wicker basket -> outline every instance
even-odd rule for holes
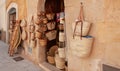
[[[65,59],[62,58],[61,59],[57,53],[55,56],[56,67],[59,69],[64,69],[65,67]]]
[[[64,42],[65,40],[65,33],[63,32],[59,32],[59,40],[60,42]]]
[[[33,33],[31,33],[31,40],[34,40],[35,38],[35,34]]]
[[[43,21],[44,25],[45,24],[48,22],[47,18],[44,18]]]
[[[26,27],[27,25],[27,23],[25,19],[24,18],[20,24],[21,27]]]
[[[46,16],[48,19],[49,20],[53,20],[55,15],[54,13],[48,13],[50,14],[46,14]]]
[[[55,65],[55,57],[53,56],[49,56],[48,54],[47,59],[50,64],[51,64]]]
[[[35,37],[37,38],[41,38],[42,33],[37,31],[35,33]]]
[[[56,38],[57,32],[56,30],[51,30],[53,31],[50,31],[46,33],[46,38],[47,36],[48,40],[52,40]]]
[[[59,26],[58,24],[59,30],[64,30],[64,25],[63,24],[59,24]]]
[[[40,42],[40,46],[46,46],[47,44],[47,39],[40,39],[39,44]]]
[[[48,22],[47,25],[48,30],[52,30],[56,28],[55,27],[56,23],[54,21],[52,22]]]
[[[35,26],[34,25],[30,25],[30,32],[34,32],[35,28]]]
[[[65,53],[65,48],[58,48],[58,53],[60,58],[65,58],[66,54]]]
[[[23,31],[21,36],[22,38],[22,40],[26,40],[27,38],[27,32],[25,31]]]

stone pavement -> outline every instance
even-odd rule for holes
[[[46,71],[44,70],[31,62],[25,59],[21,61],[17,61],[17,63],[14,59],[13,61],[13,57],[9,57],[8,52],[7,54],[8,50],[8,45],[1,41],[0,42],[0,71]]]

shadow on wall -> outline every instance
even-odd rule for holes
[[[0,40],[4,41],[5,43],[6,41],[6,32],[2,29],[0,29]]]

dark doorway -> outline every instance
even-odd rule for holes
[[[9,44],[12,36],[13,30],[15,26],[16,18],[16,9],[15,8],[11,8],[9,12],[8,11],[9,15],[9,27],[8,25],[9,33],[9,38],[8,42]]]

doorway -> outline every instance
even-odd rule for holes
[[[16,9],[15,8],[11,8],[8,13],[8,19],[9,17],[8,22],[8,28],[9,32],[8,37],[8,42],[9,44],[12,36],[13,30],[15,26],[16,20]]]

